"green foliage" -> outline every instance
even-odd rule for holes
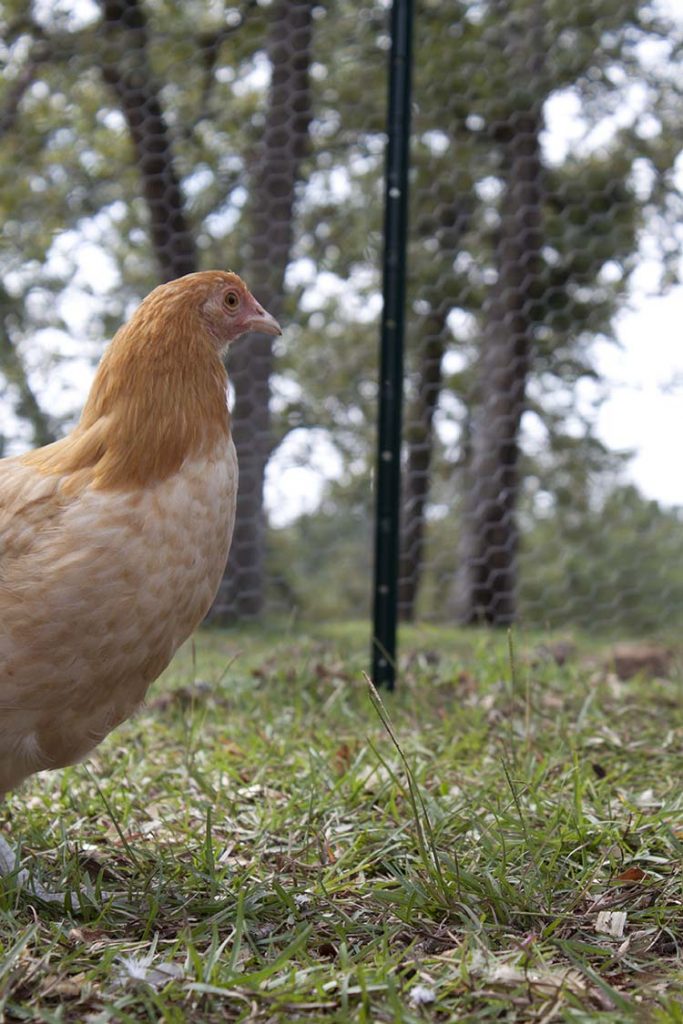
[[[604,479],[604,451],[586,452],[586,445],[575,443],[563,458],[559,453],[550,476],[538,462],[530,463],[520,515],[521,537],[519,619],[529,628],[579,628],[589,631],[623,631],[635,635],[659,634],[683,626],[683,565],[680,557],[683,535],[681,514],[642,497],[635,488]],[[357,479],[343,491],[334,486],[319,510],[272,534],[274,576],[290,607],[308,621],[355,617],[367,608],[369,584],[369,510],[358,500],[361,482]],[[449,596],[457,566],[458,506],[438,482],[429,521],[425,576],[420,594],[417,619],[441,622],[450,620]],[[603,488],[590,487],[583,474],[591,459],[597,459]]]
[[[587,630],[601,631],[611,627],[641,634],[661,632],[674,624],[683,625],[683,565],[680,558],[683,529],[682,513],[661,508],[657,502],[644,499],[634,487],[623,487],[594,500],[589,508],[580,511],[571,504],[554,507],[536,520],[523,542],[520,606],[523,619],[541,626],[559,627],[571,623]]]
[[[319,509],[313,514],[299,516],[290,526],[272,531],[270,537],[273,586],[277,588],[277,594],[297,617],[305,621],[330,621],[340,617],[356,617],[370,614],[369,567],[371,563],[371,517],[370,499],[363,476],[349,479],[346,485],[334,484],[329,486]],[[341,506],[345,511],[343,518],[338,514]]]

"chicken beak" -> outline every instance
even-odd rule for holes
[[[275,318],[261,307],[257,306],[254,315],[249,318],[248,326],[248,330],[275,336],[282,335],[281,327]]]

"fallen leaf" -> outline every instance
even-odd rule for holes
[[[553,661],[557,666],[562,666],[576,654],[576,646],[571,640],[562,640],[538,646],[534,651],[532,657],[532,664],[545,661]]]
[[[350,766],[352,759],[352,754],[351,749],[348,743],[344,742],[340,746],[335,753],[334,758],[335,770],[338,775],[344,775]]]
[[[338,859],[333,848],[327,840],[322,840],[320,847],[320,858],[321,864],[325,865],[334,864]]]
[[[64,979],[55,975],[47,975],[44,979],[41,986],[41,994],[45,997],[59,997],[60,1000],[73,999],[77,998],[81,995],[83,984],[85,980],[85,974],[81,973]]]
[[[508,963],[499,963],[481,971],[473,970],[473,972],[481,975],[491,985],[496,987],[513,988],[519,985],[532,988],[541,995],[554,996],[563,989],[582,995],[588,991],[585,980],[580,973],[572,969],[562,969],[550,967],[546,969],[531,969]]]
[[[647,789],[636,795],[633,799],[633,803],[639,808],[658,807],[662,806],[662,801],[657,799],[653,789]]]
[[[381,789],[386,784],[391,781],[391,776],[388,770],[382,765],[366,765],[357,773],[357,779],[362,785],[363,790],[369,793],[375,793]]]
[[[280,802],[286,799],[286,794],[272,788],[257,783],[249,786],[241,787],[238,791],[238,795],[241,799],[249,801],[255,801],[261,798],[268,799],[276,802]]]
[[[182,686],[161,694],[147,705],[148,709],[164,711],[175,706],[186,710],[206,702],[211,698],[213,691],[212,685],[204,680],[197,680],[194,684],[187,686]]]
[[[84,927],[72,927],[67,934],[69,941],[75,943],[81,943],[87,945],[91,945],[108,938],[108,932],[100,929]]]
[[[595,924],[595,929],[596,933],[606,934],[614,938],[622,938],[627,920],[627,916],[626,912],[620,911],[602,911],[598,913]]]
[[[616,881],[624,884],[640,882],[647,877],[647,872],[636,866],[631,866],[623,871],[616,877]]]
[[[620,680],[628,680],[640,674],[650,678],[666,676],[671,668],[673,653],[669,648],[651,644],[620,644],[615,647],[613,653],[613,665]]]

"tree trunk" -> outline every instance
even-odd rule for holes
[[[270,16],[267,49],[272,69],[263,136],[254,163],[250,193],[251,248],[245,273],[258,300],[276,317],[281,317],[285,274],[291,255],[296,186],[299,180],[301,163],[307,151],[311,113],[310,68],[313,0],[279,0]],[[272,447],[269,401],[273,359],[272,338],[254,333],[236,344],[229,355],[229,369],[236,396],[231,425],[238,455],[240,474],[236,523],[229,562],[211,617],[221,623],[259,617],[265,602],[265,546],[266,526],[263,502],[265,470]]]
[[[445,349],[447,328],[445,315],[432,314],[427,321],[425,338],[420,348],[417,372],[418,390],[406,420],[405,435],[407,450],[402,501],[401,549],[399,572],[399,615],[402,621],[414,621],[416,601],[422,577],[424,554],[425,514],[431,480],[430,474],[434,443],[433,421],[442,387],[442,362]]]
[[[424,337],[418,344],[415,398],[405,415],[404,437],[407,454],[403,476],[398,608],[401,621],[414,621],[418,594],[424,573],[425,515],[430,492],[434,443],[434,418],[443,386],[442,361],[449,341],[448,316],[454,304],[451,278],[446,273],[437,275],[422,295],[431,305],[424,322]],[[435,240],[439,247],[438,266],[452,265],[470,225],[473,208],[471,197],[463,193],[460,183],[455,178],[448,184],[449,192],[440,187],[439,204],[435,208],[430,196],[430,207],[415,218],[420,228],[420,238]]]
[[[485,310],[486,319],[478,368],[477,405],[472,417],[470,459],[466,471],[460,566],[456,581],[455,612],[464,623],[485,622],[496,625],[507,625],[515,619],[518,534],[515,513],[518,495],[519,427],[524,408],[533,340],[535,284],[537,276],[542,233],[540,133],[541,121],[540,111],[530,110],[511,116],[497,136],[501,144],[501,164],[506,178],[496,256],[498,275]]]
[[[171,137],[163,112],[159,91],[150,65],[148,27],[140,0],[101,0],[104,22],[104,55],[102,73],[105,80],[114,90],[127,124],[135,152],[135,160],[140,174],[143,194],[149,211],[151,239],[162,282],[197,271],[198,263],[195,241],[187,220],[179,178],[175,168]]]
[[[27,372],[19,352],[15,347],[10,334],[9,321],[18,317],[15,302],[9,296],[5,289],[0,284],[0,370],[8,384],[15,387],[18,398],[15,409],[17,415],[31,425],[34,445],[38,447],[49,444],[57,439],[57,434],[49,416],[41,407],[29,381]],[[4,438],[0,434],[0,450],[4,445]]]

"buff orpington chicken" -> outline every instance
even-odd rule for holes
[[[246,332],[281,334],[277,321],[259,305],[240,278],[231,272],[209,271],[189,275],[156,288],[115,336],[101,360],[78,426],[62,440],[23,455],[0,460],[0,798],[33,773],[77,763],[141,705],[147,690],[209,610],[225,567],[233,529],[238,473],[227,402],[227,376],[220,356],[230,343]],[[0,873],[13,869],[13,858],[5,840],[0,839]]]

